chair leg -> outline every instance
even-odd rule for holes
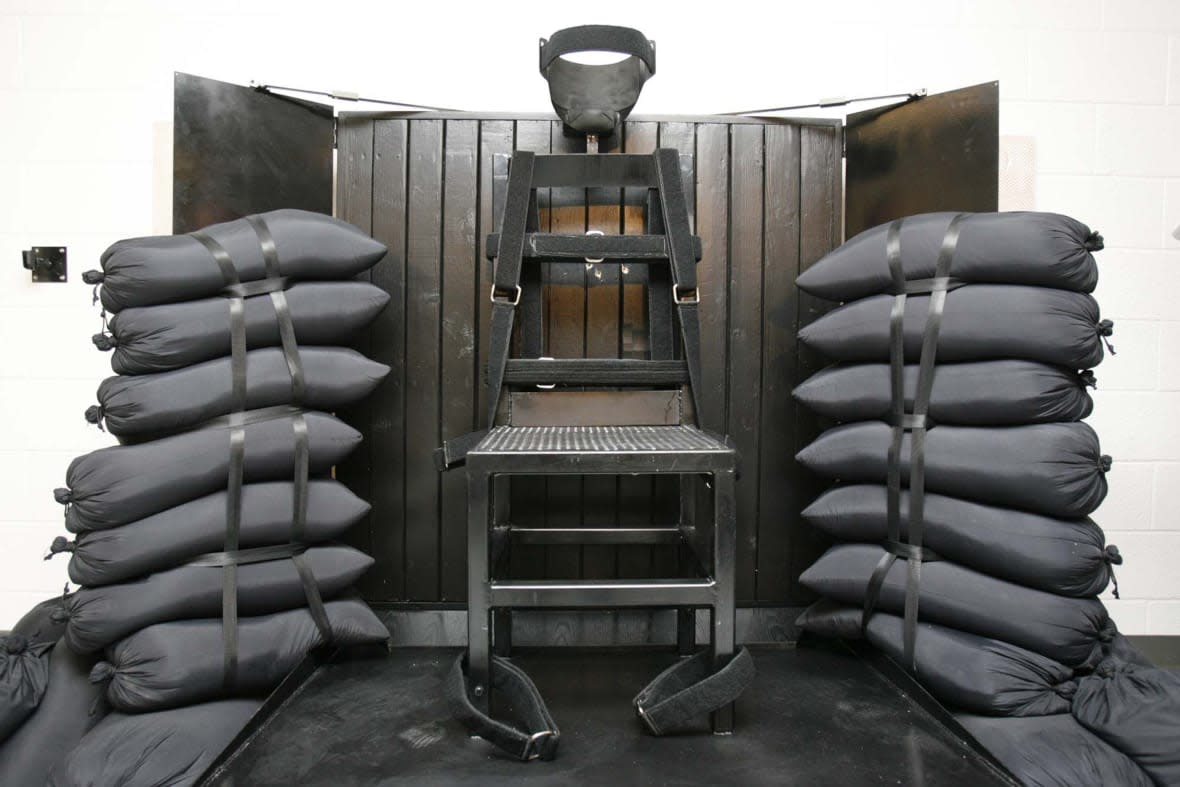
[[[489,636],[490,613],[489,570],[489,517],[491,513],[488,497],[493,476],[468,465],[468,669],[470,697],[474,705],[484,713],[490,712],[490,678],[491,660]]]
[[[714,576],[717,586],[717,598],[712,617],[712,656],[714,669],[718,669],[730,660],[735,652],[735,579],[734,570],[736,558],[736,516],[734,486],[734,476],[733,471],[714,473],[714,551],[713,562]],[[713,730],[715,734],[728,734],[733,731],[734,719],[734,708],[732,703],[713,713]]]
[[[493,651],[495,655],[506,658],[511,656],[512,609],[508,608],[497,608],[492,611],[493,630],[492,635]]]

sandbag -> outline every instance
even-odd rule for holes
[[[224,549],[226,524],[227,491],[220,491],[137,521],[105,530],[83,532],[72,542],[55,540],[50,552],[71,552],[69,572],[70,580],[82,586],[96,587],[138,578],[157,571],[174,567],[199,555]],[[288,542],[292,536],[294,483],[287,481],[243,485],[241,501],[239,547],[244,549]],[[370,510],[371,506],[335,480],[320,479],[309,481],[303,543],[316,543],[337,538]]]
[[[1169,670],[1146,668],[1128,668],[1121,671],[1107,671],[1080,679],[1073,700],[1072,714],[1088,730],[1131,758],[1159,785],[1180,785],[1180,674]]]
[[[950,277],[964,282],[1029,285],[1092,293],[1098,281],[1097,266],[1091,252],[1103,248],[1101,237],[1082,223],[1065,215],[1037,212],[966,213],[958,224],[959,234],[950,269]],[[893,286],[886,245],[891,222],[863,231],[809,267],[797,279],[797,285],[805,291],[827,300],[845,301],[891,291]],[[945,212],[913,215],[904,219],[900,229],[900,259],[906,280],[933,278],[944,237],[955,213]]]
[[[1152,787],[1152,781],[1131,759],[1086,730],[1069,714],[1020,718],[999,718],[956,713],[954,718],[1026,787]]]
[[[219,425],[136,445],[106,447],[74,459],[67,469],[67,488],[54,491],[57,501],[67,505],[66,526],[73,533],[98,530],[131,522],[227,487],[230,461],[230,429]],[[287,415],[245,425],[243,477],[247,483],[293,477],[296,439],[293,430],[294,416]],[[311,473],[323,473],[345,458],[361,440],[359,432],[325,413],[309,412],[302,415],[307,425]]]
[[[108,681],[107,698],[116,710],[141,713],[224,697],[222,620],[218,619],[174,621],[151,626],[111,646],[107,652],[108,662],[100,662],[91,673],[94,680]],[[238,666],[232,694],[264,693],[273,689],[311,650],[325,644],[310,612],[303,608],[263,616],[238,619]],[[324,604],[332,633],[332,645],[343,646],[385,642],[389,632],[363,601],[348,599]]]
[[[64,610],[65,602],[62,594],[38,603],[15,623],[11,632],[23,635],[32,644],[54,644],[65,635],[67,617]]]
[[[1003,426],[1080,420],[1091,414],[1093,404],[1085,385],[1093,383],[1093,376],[1022,359],[935,365],[928,411],[934,423],[973,426]],[[849,366],[837,366],[818,372],[793,391],[795,399],[816,413],[840,422],[889,419],[892,409],[891,372],[889,364],[858,364]],[[906,412],[912,412],[918,374],[917,365],[907,365],[904,370]]]
[[[50,775],[49,787],[184,787],[193,785],[242,730],[263,704],[260,699],[234,699],[157,712],[131,715],[113,712],[85,736],[77,746]]]
[[[70,615],[65,642],[76,652],[91,653],[154,623],[218,616],[222,614],[224,568],[203,566],[183,566],[149,576],[139,581],[94,588],[82,588],[70,596],[66,604]],[[260,615],[307,605],[305,590],[295,563],[290,558],[240,565],[236,570],[238,613],[244,615]],[[332,598],[353,584],[373,563],[372,558],[348,546],[321,546],[307,549],[303,557],[323,598]]]
[[[197,299],[219,294],[226,286],[226,279],[211,252],[191,234],[138,237],[117,241],[101,255],[102,272],[87,271],[87,283],[102,283],[100,297],[105,310],[115,313],[127,307],[139,307]],[[282,209],[260,214],[275,244],[279,273],[285,278],[326,280],[350,278],[374,265],[386,254],[386,247],[352,225],[323,214],[293,209]],[[228,253],[241,283],[266,278],[267,272],[259,236],[245,218],[208,226],[201,230]]]
[[[108,325],[109,335],[97,334],[93,341],[100,350],[114,350],[110,364],[116,373],[131,375],[163,372],[229,355],[231,351],[230,300],[215,297],[167,305],[128,309],[112,317]],[[294,332],[299,345],[335,345],[370,323],[389,301],[389,294],[368,282],[349,281],[296,284],[285,292]],[[273,301],[268,295],[245,299],[244,316],[247,345],[250,349],[280,345],[280,334]]]
[[[96,394],[99,404],[86,410],[86,418],[93,423],[104,424],[107,431],[126,442],[158,437],[195,427],[234,410],[233,382],[231,358],[225,357],[174,371],[145,375],[109,377],[101,383]],[[298,350],[306,386],[300,406],[329,412],[364,398],[375,388],[389,371],[389,367],[366,358],[354,350],[330,347],[303,347]],[[246,355],[246,409],[257,409],[294,403],[291,374],[282,350],[277,347],[249,351]]]
[[[1102,642],[1114,633],[1106,609],[1098,599],[1068,598],[1009,583],[943,560],[922,564],[918,613],[921,620],[1004,641],[1047,657],[1073,668],[1092,668],[1102,659]],[[834,545],[799,577],[802,584],[820,595],[847,605],[862,606],[872,574],[886,551],[873,544]],[[887,573],[875,608],[884,613],[903,614],[908,566],[904,560],[896,560]]]
[[[937,345],[937,360],[941,363],[1004,359],[1024,359],[1081,370],[1097,366],[1103,360],[1103,338],[1112,332],[1112,323],[1101,320],[1098,305],[1090,295],[1055,289],[998,285],[970,285],[948,292]],[[889,362],[890,314],[895,297],[888,295],[878,295],[847,303],[801,329],[798,337],[811,348],[838,362]],[[903,317],[905,362],[918,363],[929,305],[929,296],[909,296]]]
[[[6,740],[40,704],[48,683],[50,650],[54,647],[52,643],[33,644],[21,634],[10,632],[0,636],[0,742]]]
[[[1112,574],[1111,564],[1122,563],[1117,548],[1106,546],[1104,533],[1091,519],[1058,519],[1010,509],[1003,509],[935,494],[925,495],[923,544],[938,554],[961,565],[1001,579],[1061,595],[1080,597],[1096,596],[1107,586]],[[828,490],[802,512],[803,520],[839,541],[882,543],[888,536],[887,488],[883,486],[854,485]],[[909,496],[903,492],[900,501],[900,533],[903,541],[908,539]]]
[[[942,703],[985,715],[1012,716],[1041,716],[1070,712],[1070,698],[1077,686],[1071,669],[1051,659],[1004,642],[920,621],[915,634],[914,656],[917,680]],[[859,637],[863,610],[820,601],[805,611],[797,621],[799,628],[824,636],[847,637],[850,629]],[[904,660],[904,619],[895,615],[874,613],[864,634],[868,642],[898,663],[906,666]]]
[[[928,431],[925,441],[925,489],[929,492],[946,494],[1008,508],[1017,508],[1062,518],[1085,517],[1095,510],[1107,495],[1106,475],[1111,459],[1101,454],[1097,435],[1089,425],[1080,422],[992,428],[936,426]],[[799,452],[795,458],[814,473],[848,482],[886,483],[892,428],[884,422],[870,421],[833,427]],[[902,484],[909,483],[911,435],[908,431],[903,437],[900,456]]]
[[[0,785],[7,787],[33,787],[45,784],[51,769],[64,758],[91,728],[101,721],[107,710],[102,687],[91,683],[89,675],[96,661],[94,657],[74,654],[62,641],[53,646],[50,657],[48,685],[38,707],[8,739],[0,744]]]

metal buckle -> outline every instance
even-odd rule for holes
[[[497,304],[500,303],[510,305],[514,307],[518,305],[521,299],[522,288],[519,284],[515,288],[515,293],[514,298],[510,301],[506,299],[501,300],[497,298],[497,287],[493,284],[491,288],[490,299],[493,304]]]
[[[542,390],[552,390],[556,388],[556,383],[552,383],[550,384],[536,384],[535,388]],[[543,356],[536,360],[548,361],[556,360],[552,357],[547,357]]]
[[[638,716],[649,730],[656,735],[660,734],[659,730],[655,727],[647,715],[638,697],[634,704]]]
[[[674,300],[677,305],[684,305],[699,304],[700,300],[700,292],[699,288],[686,289],[682,291],[679,285],[673,287],[673,294]]]
[[[600,263],[604,261],[605,257],[594,258],[586,257],[584,258],[587,264],[592,264]],[[600,230],[593,229],[586,231],[585,235],[590,236],[602,236],[606,233]]]
[[[530,761],[538,759],[542,757],[542,752],[539,747],[534,747],[534,744],[539,741],[558,737],[557,731],[551,730],[544,730],[532,734],[527,741],[523,754],[523,761]]]

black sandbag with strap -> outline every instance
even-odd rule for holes
[[[138,581],[78,590],[67,598],[68,624],[65,642],[76,652],[87,653],[97,651],[147,626],[168,621],[214,617],[222,612],[223,577],[220,566],[195,565],[187,565],[154,574]],[[372,558],[350,547],[339,545],[318,546],[304,549],[301,544],[253,550],[258,561],[237,565],[237,610],[244,615],[261,615],[307,605],[304,577],[289,557],[301,554],[311,578],[323,598],[332,598],[351,586],[374,563]]]
[[[1153,787],[1152,779],[1128,757],[1085,729],[1068,713],[1049,716],[1014,718],[1002,718],[956,713],[954,718],[961,725],[1023,784],[1033,787]]]
[[[961,216],[957,249],[949,274],[956,281],[976,283],[1018,284],[1091,293],[1097,285],[1098,271],[1092,252],[1104,248],[1101,236],[1079,221],[1060,214],[1037,212],[1013,212],[957,214],[945,212],[907,216],[900,232],[902,271],[907,282],[934,277],[936,262],[947,227],[956,214]],[[798,287],[818,297],[836,301],[847,301],[889,291],[893,283],[886,252],[889,224],[883,224],[860,233],[812,265],[797,278]]]
[[[919,592],[919,619],[1013,644],[1077,669],[1094,668],[1103,658],[1102,644],[1115,633],[1103,604],[1096,598],[1082,599],[1065,597],[1009,583],[963,567],[944,559],[924,564]],[[814,592],[841,603],[900,615],[905,608],[907,567],[902,561],[893,562],[884,573],[875,602],[866,604],[866,597],[876,570],[888,553],[880,546],[868,544],[834,545],[800,576],[800,582]]]
[[[0,785],[17,787],[45,785],[52,768],[65,758],[89,730],[101,721],[107,710],[102,688],[91,683],[89,675],[97,659],[73,653],[62,641],[53,646],[50,657],[48,685],[38,707],[6,741],[0,742]]]
[[[327,643],[311,609],[295,609],[262,616],[238,618],[236,670],[231,684],[224,683],[223,625],[220,619],[184,620],[152,625],[107,648],[107,661],[96,664],[90,679],[106,685],[107,697],[113,709],[128,712],[154,711],[233,695],[260,694],[272,690],[310,651]],[[324,602],[323,609],[334,646],[350,646],[386,642],[390,633],[364,602],[354,599]]]
[[[133,375],[163,372],[231,355],[231,298],[212,297],[205,299],[158,306],[127,309],[112,317],[108,325],[109,334],[99,333],[92,340],[100,350],[112,350],[111,365],[115,373]],[[284,291],[295,338],[300,346],[339,344],[372,321],[388,302],[389,294],[370,283],[358,281],[308,282],[295,285]],[[277,317],[275,301],[269,297],[244,298],[243,314],[247,348],[277,347],[281,342],[280,321]]]
[[[202,228],[199,233],[211,239],[227,252],[239,281],[245,283],[267,278],[268,271],[259,237],[249,219],[263,219],[273,241],[279,275],[290,280],[346,280],[370,268],[385,256],[386,247],[353,225],[327,215],[295,209],[282,209]],[[101,283],[100,298],[107,311],[192,300],[219,294],[225,286],[224,272],[196,233],[142,237],[117,241],[101,255],[102,271],[87,271],[84,279],[91,284]]]
[[[134,579],[177,566],[202,554],[219,550],[224,545],[227,516],[228,491],[219,491],[131,523],[104,530],[81,532],[72,543],[63,538],[55,539],[50,553],[70,553],[69,570],[70,580],[82,586],[97,587]],[[241,499],[239,548],[245,549],[286,543],[290,540],[294,511],[294,484],[290,481],[244,484]],[[337,538],[369,512],[371,506],[337,481],[328,479],[313,479],[308,484],[303,543],[313,544]]]
[[[1031,360],[1073,369],[1092,369],[1103,360],[1103,343],[1113,331],[1113,322],[1101,319],[1097,302],[1088,294],[1038,287],[977,284],[948,291],[937,346],[938,363],[1007,359]],[[890,316],[896,296],[884,294],[853,301],[830,312],[799,330],[799,337],[808,347],[834,360],[858,363],[884,363],[890,360]],[[916,363],[920,357],[930,295],[914,294],[906,298],[903,324],[904,362]]]
[[[998,426],[1077,421],[1090,415],[1094,404],[1086,388],[1095,384],[1092,374],[1030,361],[1001,360],[935,365],[928,414],[938,424],[973,426]],[[839,422],[887,419],[893,408],[890,365],[882,364],[840,365],[815,373],[792,392],[795,399],[816,413]],[[919,374],[918,365],[907,365],[904,370],[904,394],[907,411],[912,409]]]
[[[82,739],[61,764],[52,770],[48,783],[49,787],[187,787],[195,784],[213,762],[230,744],[262,706],[262,699],[249,698],[219,701],[152,713],[133,714],[111,713]]]
[[[941,495],[928,493],[925,497],[925,545],[947,559],[998,578],[1061,595],[1083,598],[1098,595],[1106,588],[1122,558],[1116,546],[1106,544],[1103,530],[1090,519],[1061,519],[1010,509],[1004,509]],[[849,485],[828,490],[802,511],[802,520],[839,541],[884,543],[888,536],[888,489],[878,485]],[[909,500],[903,495],[901,502],[901,537],[908,537]]]
[[[921,621],[916,627],[913,674],[923,687],[944,704],[984,715],[999,716],[1039,716],[1068,713],[1077,684],[1073,677],[1073,670],[1053,660],[1008,643]],[[862,610],[821,600],[804,612],[796,622],[801,629],[821,636],[855,638],[861,634]],[[899,664],[904,665],[904,618],[879,612],[872,614],[863,634],[869,643]]]
[[[48,685],[50,653],[53,647],[53,643],[31,643],[25,636],[14,632],[0,633],[0,744],[7,739],[39,705]]]
[[[72,461],[67,471],[67,487],[54,491],[57,501],[67,505],[66,526],[72,533],[99,530],[132,522],[225,488],[231,465],[231,432],[240,431],[224,423],[145,443],[99,449]],[[312,474],[324,473],[345,458],[361,441],[360,433],[333,417],[319,412],[295,413],[260,411],[247,412],[243,438],[242,477],[246,483],[290,478],[295,470],[302,443],[295,430],[303,423],[306,433],[306,457]]]
[[[149,375],[123,375],[106,378],[97,389],[98,404],[85,411],[87,420],[100,425],[123,441],[137,441],[159,437],[199,426],[209,420],[230,413],[235,409],[231,358],[225,357],[181,369]],[[362,399],[374,390],[389,371],[388,366],[368,359],[356,351],[341,347],[300,347],[298,352],[302,367],[304,383],[301,407],[329,412]],[[287,356],[280,348],[265,348],[247,352],[245,364],[245,409],[252,410],[294,403],[294,391]]]
[[[1097,435],[1089,425],[1080,422],[991,428],[934,426],[925,435],[924,460],[925,490],[970,499],[1002,507],[1021,509],[1061,518],[1084,517],[1095,511],[1107,494],[1106,474],[1112,459],[1101,453]],[[892,427],[885,422],[869,421],[832,427],[798,453],[796,459],[808,469],[824,477],[850,482],[885,483],[888,477],[890,448],[894,437]],[[902,483],[909,483],[912,435],[908,433],[901,438],[899,460]]]
[[[1174,671],[1155,668],[1131,667],[1121,669],[1107,668],[1105,664],[1094,675],[1081,678],[1073,698],[1072,711],[1075,718],[1091,732],[1131,758],[1159,785],[1180,785],[1180,674]]]

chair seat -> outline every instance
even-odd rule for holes
[[[670,426],[499,426],[492,429],[468,454],[468,462],[476,462],[494,470],[513,470],[517,472],[569,473],[688,472],[705,472],[733,469],[736,459],[735,451],[721,440],[693,426],[675,425]]]

